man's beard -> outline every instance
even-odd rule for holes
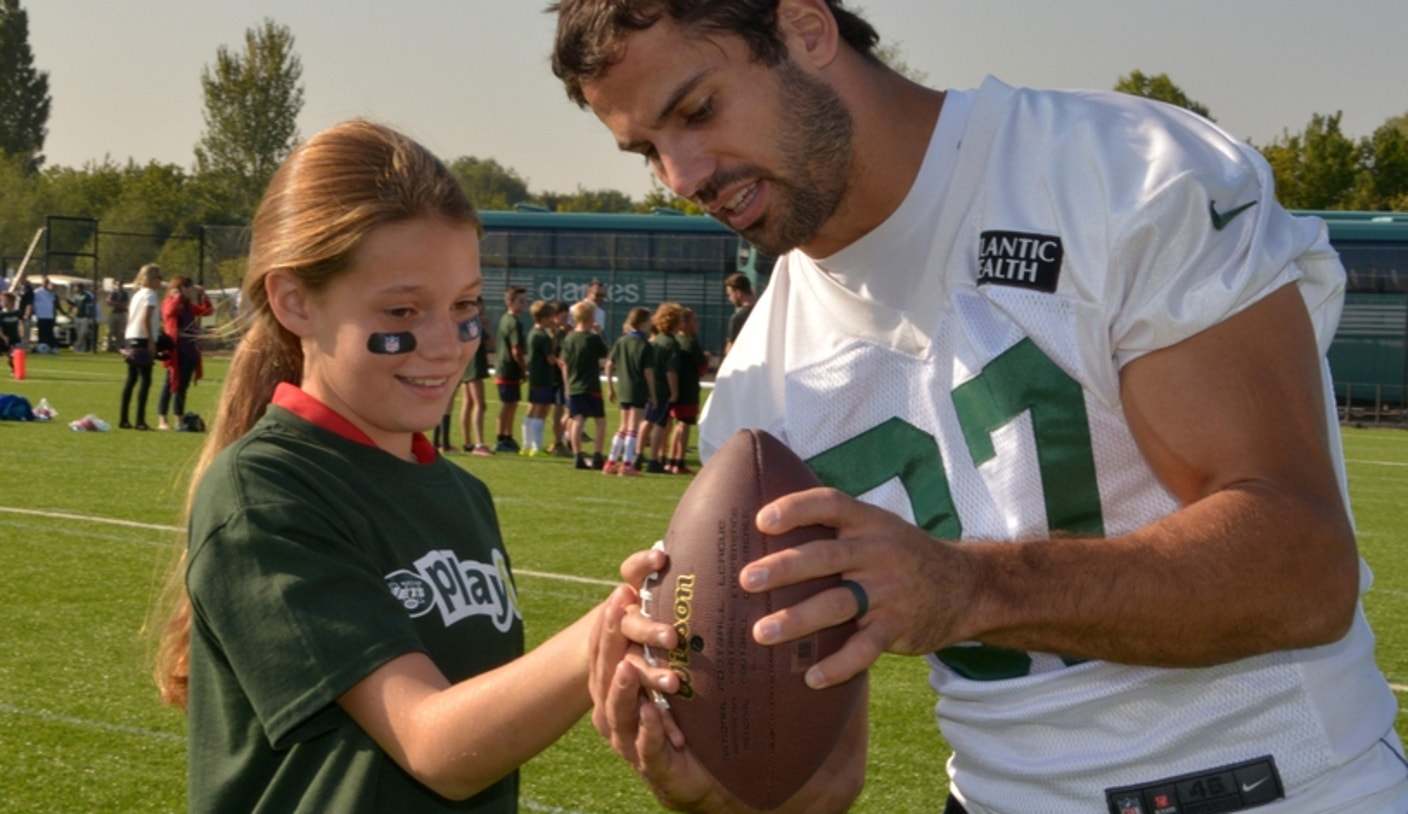
[[[706,186],[709,195],[740,178],[753,177],[769,181],[770,211],[740,232],[755,246],[768,254],[780,255],[809,241],[834,213],[847,190],[852,158],[853,121],[848,109],[829,85],[806,74],[787,59],[776,67],[781,89],[780,135],[777,142],[781,168],[775,175],[755,165],[717,174]]]

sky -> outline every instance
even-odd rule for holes
[[[532,192],[616,189],[638,199],[651,189],[649,173],[638,156],[622,154],[594,116],[570,102],[548,66],[555,18],[541,12],[546,0],[226,0],[20,0],[28,13],[35,68],[48,73],[53,106],[45,149],[48,166],[80,167],[91,161],[194,164],[193,150],[204,130],[200,76],[222,45],[240,49],[246,32],[268,18],[290,29],[303,67],[305,102],[298,128],[305,137],[346,118],[367,117],[403,129],[446,160],[466,155],[495,161],[521,175]],[[1232,134],[1262,144],[1305,129],[1313,114],[1342,113],[1341,130],[1353,138],[1369,135],[1388,118],[1408,113],[1408,2],[1398,0],[852,0],[888,43],[898,44],[902,59],[934,88],[973,88],[991,74],[1011,84],[1038,87],[1108,88],[1136,69],[1151,75],[1165,73]]]

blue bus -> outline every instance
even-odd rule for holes
[[[528,299],[574,303],[583,299],[593,280],[605,284],[607,321],[600,329],[609,346],[619,335],[630,309],[638,305],[653,310],[662,302],[673,301],[696,310],[702,346],[717,357],[725,344],[728,320],[734,311],[724,292],[724,280],[739,267],[740,238],[717,221],[707,216],[688,216],[671,209],[648,214],[560,213],[525,209],[518,211],[482,211],[484,234],[481,244],[481,262],[485,281],[484,300],[492,318],[504,311],[503,293],[511,286],[526,287]]]
[[[619,334],[629,309],[637,305],[653,309],[661,302],[672,301],[694,308],[699,317],[701,343],[718,357],[724,345],[732,309],[724,293],[723,280],[735,271],[746,274],[760,293],[767,283],[776,259],[762,253],[714,219],[658,209],[654,214],[561,213],[527,210],[481,212],[486,233],[480,247],[485,278],[485,298],[492,317],[503,312],[502,294],[511,284],[526,287],[529,299],[560,300],[571,304],[584,298],[589,283],[600,280],[607,288],[607,324],[601,327],[609,343]],[[1325,211],[1297,211],[1323,218],[1348,273],[1345,312],[1329,353],[1338,400],[1344,408],[1404,407],[1408,400],[1408,213]]]
[[[1329,352],[1337,399],[1346,417],[1370,412],[1379,417],[1386,408],[1392,408],[1401,421],[1408,401],[1408,348],[1404,347],[1408,330],[1408,213],[1318,211],[1311,213],[1326,220],[1332,244],[1339,253],[1347,274],[1344,312]]]

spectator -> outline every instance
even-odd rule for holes
[[[12,355],[14,351],[25,347],[22,334],[23,320],[18,305],[18,298],[12,291],[6,290],[0,297],[0,351],[6,356],[7,362],[12,372],[15,370]]]
[[[488,353],[494,341],[482,297],[476,297],[476,319],[480,326],[481,337],[474,354],[462,375],[462,397],[460,419],[462,433],[464,440],[463,450],[478,456],[493,456],[493,452],[484,442],[484,418],[486,407],[486,398],[483,380],[491,375]]]
[[[645,410],[656,403],[654,391],[654,365],[651,345],[645,332],[649,328],[651,312],[644,307],[633,307],[629,313],[623,327],[623,335],[612,345],[604,373],[608,388],[608,400],[615,404],[618,400],[617,377],[621,382],[619,393],[620,421],[602,470],[606,474],[614,473],[625,476],[638,476],[640,471],[636,463],[638,428],[642,422]]]
[[[689,448],[690,430],[697,422],[701,397],[701,380],[710,367],[710,357],[697,340],[698,324],[694,309],[686,307],[682,309],[678,337],[678,388],[676,401],[670,409],[675,426],[671,448],[670,458],[666,463],[666,471],[675,474],[693,474],[685,459]]]
[[[64,310],[51,279],[47,275],[42,278],[41,286],[34,290],[33,313],[38,329],[38,347],[49,353],[58,353],[58,342],[55,329],[58,314]]]
[[[126,379],[122,392],[119,428],[148,430],[145,415],[155,359],[156,341],[162,330],[161,303],[157,300],[162,283],[162,270],[157,264],[146,264],[139,269],[133,284],[135,290],[129,304],[128,318],[124,331],[123,353],[127,367]],[[129,420],[129,407],[135,386],[137,405],[135,426]]]
[[[577,469],[600,469],[604,462],[602,447],[605,434],[605,414],[601,388],[601,365],[610,352],[596,329],[593,303],[584,300],[572,307],[573,331],[564,338],[560,352],[564,378],[568,389],[569,435]],[[587,419],[594,419],[595,427],[594,441],[596,453],[588,460],[583,451],[583,429]]]
[[[596,327],[595,331],[599,334],[607,323],[608,316],[604,306],[607,300],[607,292],[606,287],[601,281],[593,279],[589,284],[583,302],[589,302],[593,304],[594,323]]]
[[[443,453],[449,453],[455,451],[451,439],[451,420],[453,409],[454,401],[453,393],[447,401],[441,419],[433,429],[432,442],[433,447]]]
[[[74,322],[75,333],[73,341],[73,351],[78,352],[96,352],[96,328],[97,306],[96,298],[85,283],[80,282],[75,284],[69,303]]]
[[[567,401],[566,386],[560,365],[553,370],[554,392],[554,400],[552,412],[552,419],[555,441],[549,451],[554,455],[560,457],[571,457],[572,453],[568,437],[568,425],[566,411]],[[555,315],[551,333],[554,341],[554,353],[560,357],[561,342],[571,330],[571,306],[564,301],[556,300],[552,303]]]
[[[27,276],[19,283],[19,306],[22,316],[22,336],[27,345],[31,340],[31,331],[34,319],[34,303],[35,289]]]
[[[123,343],[123,334],[126,323],[128,307],[131,296],[120,279],[115,279],[111,289],[106,296],[107,314],[107,329],[106,349],[110,351],[121,351]]]
[[[173,429],[167,418],[169,407],[173,407],[179,425],[184,414],[187,390],[202,374],[202,357],[198,341],[200,333],[199,317],[212,313],[214,307],[205,296],[203,288],[194,284],[190,277],[178,276],[170,281],[166,298],[162,305],[163,332],[171,339],[172,348],[163,361],[167,371],[158,402],[159,430]]]
[[[736,310],[730,317],[728,335],[724,351],[725,357],[731,349],[753,309],[755,300],[753,289],[747,276],[741,273],[734,273],[727,278],[725,282],[727,297]]]
[[[668,473],[667,462],[671,452],[667,445],[671,420],[671,409],[680,396],[680,371],[681,361],[677,334],[682,318],[683,309],[678,303],[666,302],[658,306],[652,318],[652,323],[656,333],[651,342],[655,376],[655,404],[647,408],[644,418],[647,425],[640,434],[650,433],[650,449],[654,457],[646,466],[646,472],[657,474]]]
[[[497,440],[494,452],[517,453],[520,448],[513,436],[514,421],[521,396],[521,385],[524,374],[526,333],[519,318],[527,303],[526,289],[520,286],[511,286],[504,292],[506,311],[499,320],[496,347],[495,380],[501,405],[497,421]]]
[[[522,454],[535,456],[545,451],[543,446],[546,422],[554,403],[556,393],[555,386],[561,380],[553,374],[559,368],[556,344],[553,334],[556,320],[556,308],[545,300],[535,300],[529,310],[534,323],[526,342],[526,366],[529,394],[529,409],[522,428],[524,440]]]

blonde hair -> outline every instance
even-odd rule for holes
[[[585,324],[595,320],[596,304],[589,300],[585,300],[574,304],[571,308],[571,314],[575,324]]]
[[[677,303],[671,302],[665,302],[660,305],[655,312],[651,322],[659,333],[673,335],[678,331],[682,319],[683,307]]]
[[[553,304],[544,300],[535,300],[530,307],[530,314],[536,325],[556,316],[557,310]]]
[[[193,472],[183,514],[189,518],[200,479],[218,454],[250,429],[263,416],[279,383],[300,384],[303,359],[299,340],[279,323],[270,307],[264,278],[275,269],[292,276],[309,292],[321,292],[349,269],[362,242],[379,226],[434,216],[483,231],[476,209],[444,165],[421,145],[390,128],[356,119],[327,129],[299,145],[276,171],[256,213],[252,227],[248,267],[242,288],[241,340],[232,359],[215,418]],[[164,702],[185,707],[188,689],[191,606],[185,587],[186,549],[184,544],[168,578],[155,618],[162,619],[154,674]]]
[[[134,279],[133,284],[134,288],[143,288],[150,287],[150,279],[153,274],[159,276],[163,273],[160,266],[154,263],[149,263],[142,266],[138,271]]]

